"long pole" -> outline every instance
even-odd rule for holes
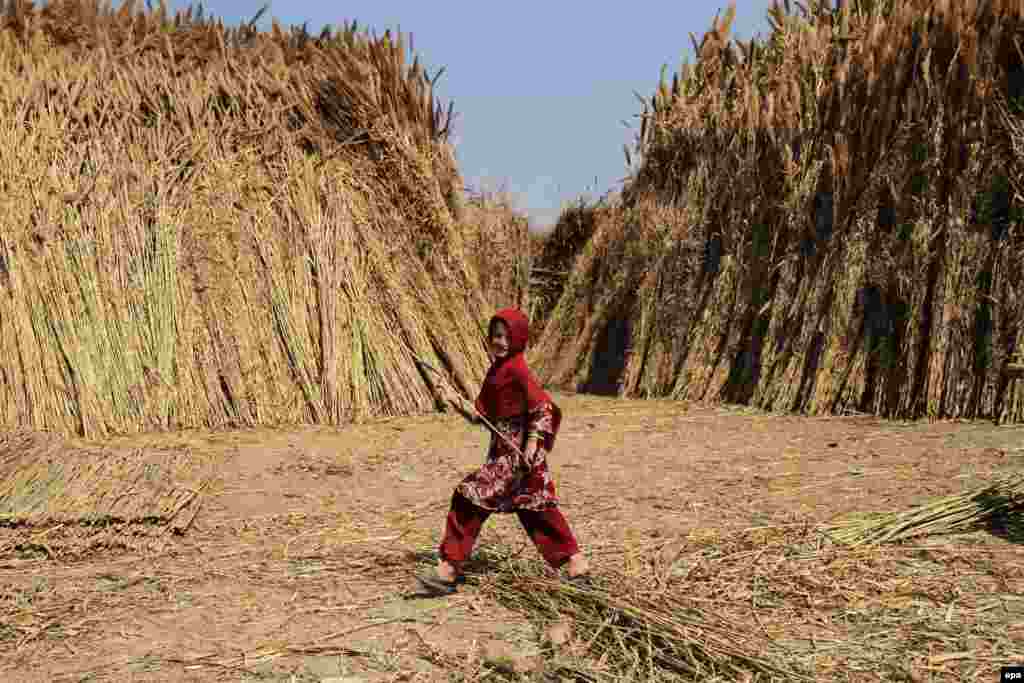
[[[525,459],[521,449],[510,439],[503,433],[498,430],[490,421],[477,410],[474,404],[470,403],[474,415],[494,434],[500,438],[518,454]],[[451,390],[465,400],[457,390],[450,386],[446,377],[440,371],[424,361],[418,358],[414,358],[415,362],[424,369],[429,371],[443,382],[448,385]]]

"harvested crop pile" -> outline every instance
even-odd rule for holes
[[[533,668],[542,672],[535,680],[570,680],[615,683],[622,681],[817,681],[972,680],[1020,658],[1022,563],[1016,548],[983,535],[922,540],[910,546],[892,544],[852,548],[830,542],[812,523],[785,528],[759,527],[736,533],[710,529],[696,530],[688,537],[650,540],[629,549],[610,543],[594,545],[597,590],[583,591],[559,583],[539,561],[522,559],[509,547],[482,548],[468,570],[468,585],[486,597],[529,616],[544,636]],[[452,671],[452,680],[473,681],[494,674],[501,663],[478,657],[444,658],[433,652],[436,662]]]
[[[624,395],[720,400],[815,414],[855,411],[891,417],[981,417],[1010,421],[1024,420],[1024,385],[1013,370],[1024,340],[1024,233],[1020,223],[1024,137],[1019,103],[1024,69],[1015,41],[1024,23],[1019,2],[897,0],[889,2],[808,3],[800,8],[776,5],[769,10],[771,33],[761,41],[736,42],[727,38],[734,7],[695,46],[698,60],[661,85],[644,111],[637,152],[640,162],[614,219],[602,221],[577,260],[534,354],[538,373],[550,383],[576,388],[601,385]]]
[[[619,573],[603,572],[608,585],[597,590],[586,591],[564,586],[559,581],[530,575],[529,569],[511,564],[486,589],[504,605],[535,610],[537,615],[552,621],[567,620],[586,637],[588,644],[607,665],[606,672],[619,674],[626,680],[743,680],[744,675],[759,674],[766,680],[810,680],[807,676],[787,666],[779,651],[768,657],[764,652],[771,648],[770,640],[744,623],[723,618],[676,593],[663,590],[639,590],[629,588],[636,578]]]
[[[12,550],[43,551],[50,555],[78,554],[100,548],[144,548],[166,539],[167,535],[184,533],[200,509],[202,491],[213,475],[210,464],[188,451],[173,449],[121,449],[80,445],[51,434],[15,430],[0,437],[0,555]]]
[[[527,311],[531,302],[530,273],[533,245],[528,218],[514,208],[512,197],[508,193],[481,190],[469,192],[462,206],[461,218],[466,227],[468,250],[471,264],[479,274],[482,292],[485,298],[495,310],[513,305]]]
[[[927,535],[955,534],[990,528],[1019,535],[1024,526],[1024,474],[1017,472],[1000,478],[975,490],[937,499],[910,510],[884,513],[874,512],[849,517],[834,523],[827,528],[830,535],[839,542],[854,545],[901,541]]]
[[[354,25],[312,36],[302,29],[258,31],[249,24],[233,30],[190,10],[170,18],[165,10],[137,11],[132,1],[112,10],[90,2],[58,0],[42,6],[11,0],[0,17],[0,344],[0,423],[92,438],[151,429],[294,423],[330,423],[428,410],[435,402],[412,357],[437,358],[463,386],[477,383],[487,366],[480,334],[487,308],[473,264],[466,258],[465,227],[457,221],[462,185],[447,138],[452,110],[434,100],[433,83],[418,59],[408,63],[404,36],[367,34]]]
[[[606,216],[614,216],[614,210],[603,201],[591,203],[581,199],[562,211],[551,233],[537,241],[531,266],[531,325],[536,327],[538,335],[561,297],[568,276],[576,259],[596,231],[598,223]]]

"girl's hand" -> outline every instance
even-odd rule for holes
[[[438,386],[439,395],[442,401],[455,405],[459,405],[459,399],[461,398],[445,385]]]
[[[526,444],[526,447],[523,454],[528,465],[532,467],[539,445],[539,440],[535,438],[529,438]]]
[[[475,410],[474,406],[470,403],[461,395],[446,387],[442,391],[443,395],[443,399],[451,404],[472,424],[476,424],[480,423],[480,419]]]
[[[451,399],[453,403],[460,411],[469,415],[473,414],[471,409],[467,406],[467,402],[462,396],[458,394],[454,394]]]

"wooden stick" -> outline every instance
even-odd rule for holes
[[[525,456],[520,448],[510,439],[505,434],[501,432],[478,411],[473,403],[469,402],[473,413],[492,433],[501,438],[519,455],[525,459]],[[440,371],[424,361],[418,358],[414,358],[414,361],[423,368],[430,371],[437,376],[457,395],[463,400],[468,402],[468,400],[452,387],[445,376]]]

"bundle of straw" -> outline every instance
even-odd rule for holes
[[[853,546],[876,543],[893,542],[924,535],[963,533],[979,529],[996,521],[1024,512],[1024,474],[1016,473],[998,479],[989,485],[961,494],[944,497],[908,511],[857,515],[825,527],[825,533],[838,542]]]
[[[602,581],[610,588],[580,589],[543,576],[530,562],[509,560],[506,555],[480,585],[482,592],[511,608],[558,620],[569,618],[574,624],[577,635],[590,651],[598,654],[603,665],[592,671],[580,671],[577,677],[586,680],[782,680],[791,681],[810,680],[806,675],[774,662],[763,655],[770,643],[763,637],[737,624],[699,609],[679,595],[664,590],[654,594],[628,588],[636,583],[614,571],[602,571]]]
[[[201,490],[208,485],[212,472],[209,462],[186,448],[124,448],[89,445],[30,430],[18,430],[0,434],[0,525],[46,528],[59,524],[88,525],[118,522],[158,525],[181,531],[188,526],[201,504]]]

